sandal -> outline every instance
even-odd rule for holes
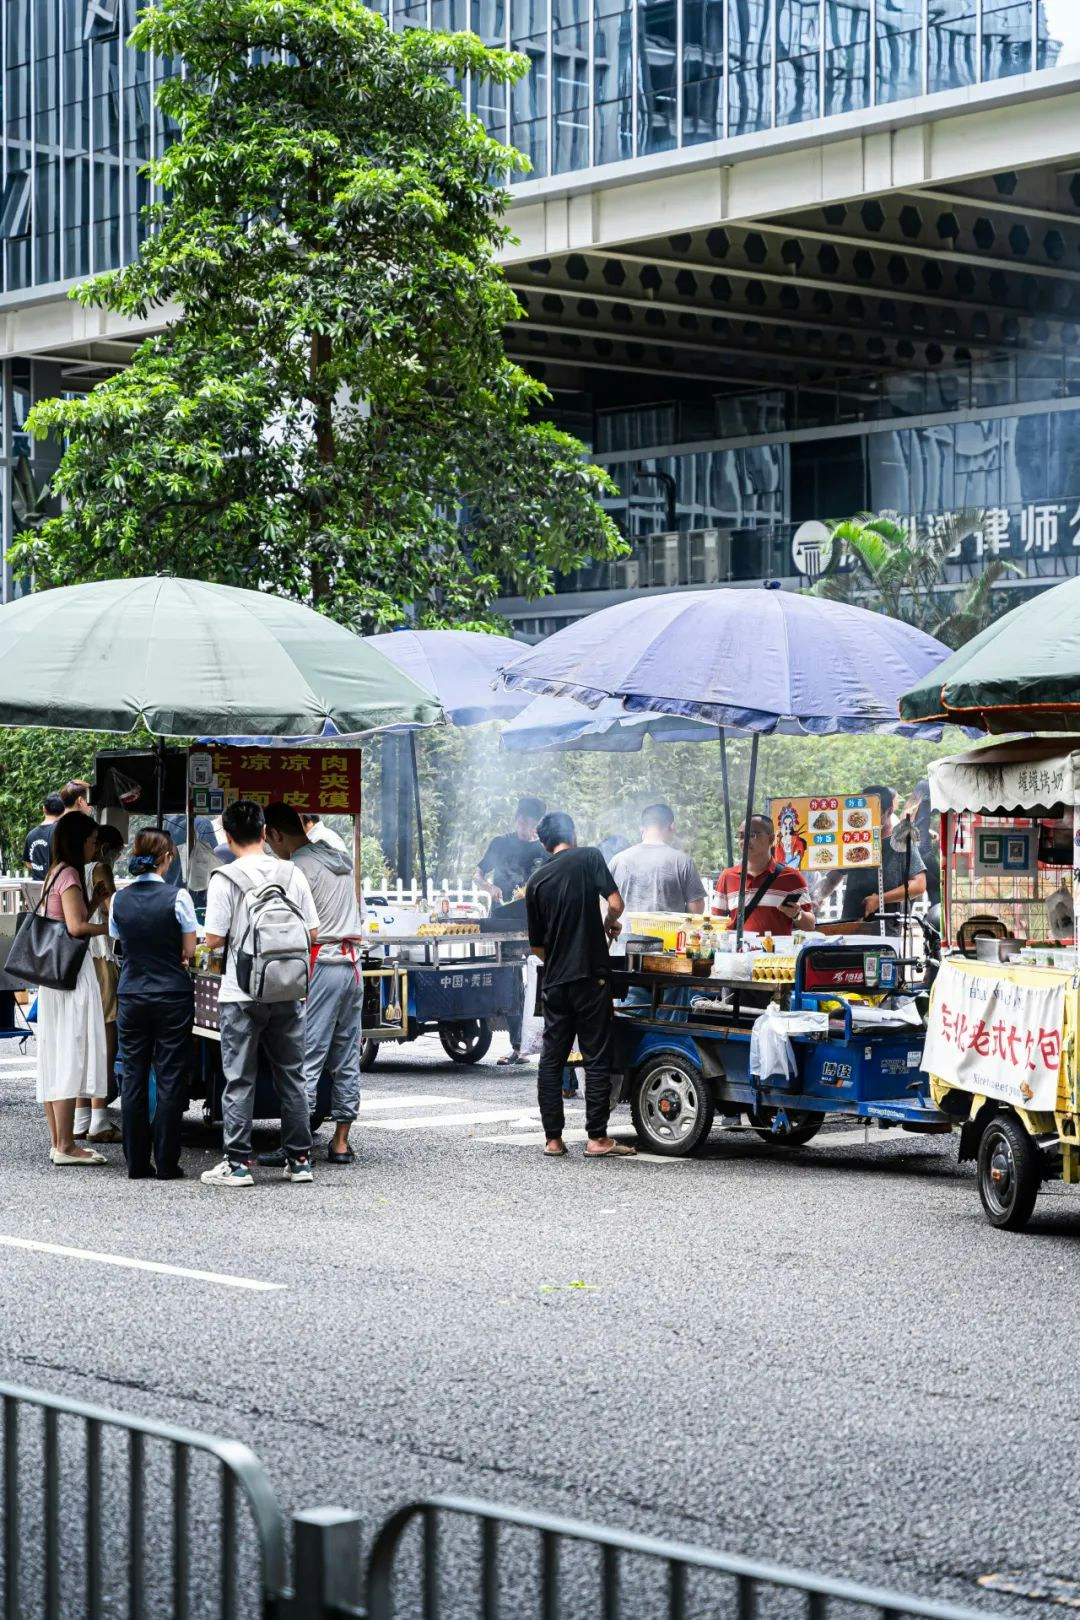
[[[585,1157],[619,1157],[636,1156],[637,1148],[618,1141],[613,1141],[611,1146],[598,1150],[585,1150]]]
[[[545,1156],[567,1156],[568,1152],[565,1142],[559,1139],[557,1146],[546,1145],[543,1151]]]
[[[510,1066],[516,1066],[524,1063],[525,1059],[520,1051],[515,1050],[507,1054],[497,1060],[497,1066],[503,1067]]]

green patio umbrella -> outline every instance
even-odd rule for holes
[[[905,721],[942,721],[999,734],[1021,730],[1076,731],[1080,717],[1080,576],[1032,597],[967,642],[900,699],[900,714]]]
[[[127,732],[142,724],[158,736],[326,736],[361,733],[389,725],[436,723],[442,712],[434,696],[359,636],[301,604],[261,592],[179,578],[158,576],[91,583],[34,593],[0,608],[0,725]]]

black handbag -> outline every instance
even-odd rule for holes
[[[88,947],[88,939],[78,939],[69,934],[65,921],[57,921],[43,914],[51,883],[46,884],[37,907],[25,918],[14,939],[7,959],[6,970],[9,975],[24,982],[63,991],[74,991]]]

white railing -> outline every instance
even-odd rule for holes
[[[429,878],[427,888],[427,905],[436,904],[445,897],[453,904],[464,904],[481,907],[485,912],[489,909],[489,897],[472,880],[457,876],[450,878]],[[425,900],[418,883],[405,884],[399,878],[388,882],[376,876],[363,876],[362,881],[364,895],[368,898],[384,898],[388,904],[402,907],[421,906]]]

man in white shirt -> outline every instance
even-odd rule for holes
[[[285,1179],[296,1182],[311,1182],[312,1133],[303,1069],[305,1010],[303,1001],[256,1003],[239,986],[236,971],[236,945],[246,907],[246,894],[226,873],[240,871],[259,883],[280,882],[289,900],[299,908],[313,946],[318,936],[318,917],[310,888],[301,870],[264,852],[265,817],[261,806],[251,800],[240,800],[228,806],[222,818],[228,846],[235,859],[232,866],[211,873],[206,906],[206,945],[212,950],[229,943],[230,947],[219,993],[219,1017],[225,1086],[222,1103],[225,1156],[220,1164],[200,1178],[208,1185],[233,1187],[252,1186],[252,1129],[260,1051],[268,1062],[280,1107],[283,1145],[286,1153]]]
[[[306,839],[313,844],[322,843],[339,852],[346,853],[346,844],[339,834],[325,823],[318,814],[301,813],[300,818]]]
[[[359,958],[363,921],[357,898],[352,863],[347,854],[305,836],[301,815],[284,803],[274,803],[266,810],[266,838],[275,855],[299,868],[308,880],[318,913],[318,943],[314,950],[305,1024],[305,1078],[309,1108],[315,1114],[319,1082],[326,1072],[331,1086],[330,1115],[335,1129],[326,1154],[329,1164],[345,1165],[356,1157],[349,1143],[350,1127],[357,1118],[360,1094],[360,1053],[363,988]]]

